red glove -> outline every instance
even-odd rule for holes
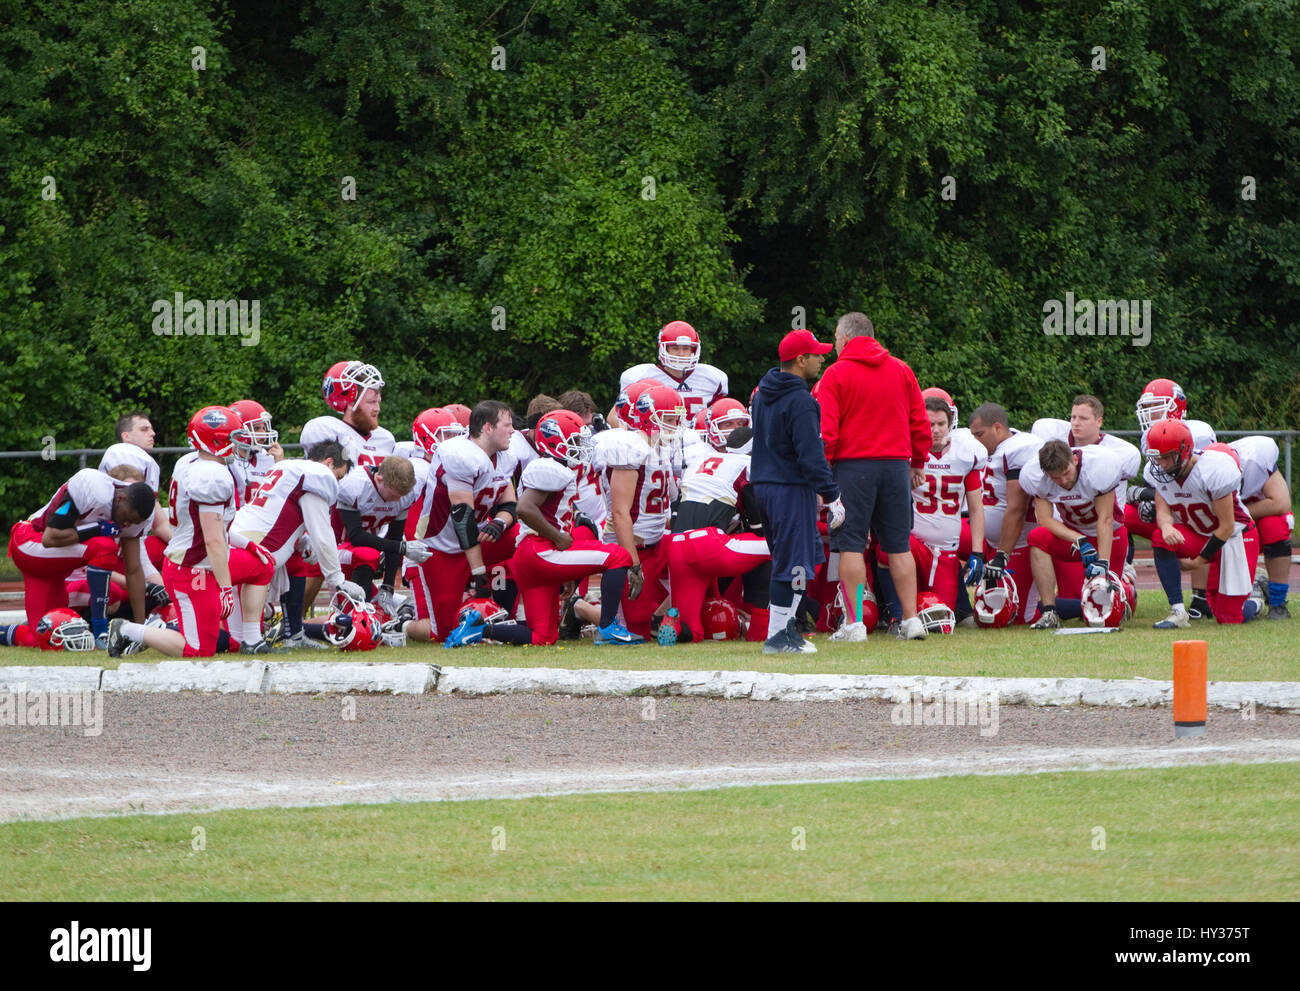
[[[234,602],[234,589],[230,586],[220,586],[221,612],[221,619],[227,619],[233,610]],[[250,544],[250,548],[257,545]]]
[[[273,555],[266,549],[256,542],[249,541],[245,548],[263,563],[274,566],[275,562]]]

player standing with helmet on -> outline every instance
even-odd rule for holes
[[[700,362],[701,346],[699,334],[690,324],[679,319],[664,325],[659,334],[657,364],[645,363],[629,367],[620,377],[620,393],[639,380],[650,379],[679,393],[687,412],[687,423],[691,422],[700,409],[707,407],[728,394],[728,379],[725,373],[714,366]]]

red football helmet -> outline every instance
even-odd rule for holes
[[[740,640],[743,634],[738,612],[735,606],[728,599],[714,598],[705,601],[701,611],[702,633],[704,639],[719,640]]]
[[[1146,385],[1136,405],[1136,414],[1141,430],[1149,430],[1153,424],[1167,418],[1181,420],[1185,418],[1187,406],[1186,396],[1181,387],[1170,379],[1156,379]]]
[[[880,618],[879,607],[875,594],[869,585],[864,584],[861,614],[859,620],[866,628],[868,635],[877,629]],[[838,630],[845,620],[845,613],[842,587],[839,582],[835,582],[836,592],[834,600],[826,608],[826,627],[830,631]]]
[[[954,611],[933,591],[926,591],[918,594],[917,609],[918,616],[927,632],[952,634],[956,627],[956,619]]]
[[[272,420],[270,415],[261,404],[253,400],[241,400],[231,404],[230,408],[238,414],[242,421],[242,427],[232,435],[235,457],[246,462],[256,451],[264,451],[278,442],[278,432],[271,427]]]
[[[64,650],[76,652],[93,651],[95,647],[94,636],[87,622],[76,612],[68,608],[59,608],[49,611],[39,620],[34,629],[35,638],[42,650]]]
[[[426,409],[416,417],[412,425],[412,433],[414,444],[428,456],[434,452],[440,443],[452,437],[468,435],[467,426],[459,422],[451,410],[441,407]]]
[[[1127,610],[1125,616],[1126,621],[1137,609],[1136,568],[1130,563],[1126,563],[1121,580],[1121,585],[1127,605]]]
[[[958,425],[958,410],[949,393],[942,389],[937,387],[931,387],[921,391],[923,402],[931,398],[937,398],[942,400],[948,405],[951,415],[950,429],[955,429]]]
[[[1160,482],[1173,482],[1180,476],[1193,455],[1194,444],[1190,428],[1180,419],[1165,419],[1156,422],[1147,432],[1145,456],[1148,460],[1153,477]],[[1178,455],[1170,468],[1162,468],[1158,458],[1171,453]]]
[[[451,404],[446,404],[443,408],[450,412],[458,422],[468,430],[472,411],[468,406],[460,403],[453,403]]]
[[[239,414],[232,409],[222,406],[207,406],[196,412],[190,420],[187,430],[187,435],[192,447],[199,451],[214,455],[224,461],[229,459],[235,451],[235,442],[232,435],[239,431],[243,424]]]
[[[571,468],[591,463],[593,450],[590,431],[577,414],[567,410],[557,410],[544,416],[538,421],[534,434],[534,443],[539,453],[557,460]]]
[[[358,361],[342,361],[334,364],[327,372],[323,381],[322,391],[325,402],[332,409],[345,414],[357,404],[367,389],[383,389],[385,383],[380,373],[374,366]]]
[[[344,651],[367,651],[375,649],[382,640],[381,630],[382,620],[375,608],[368,603],[351,597],[345,592],[341,590],[335,592],[331,602],[331,611],[323,629],[327,640]]]
[[[1118,576],[1111,571],[1087,580],[1082,587],[1081,596],[1081,604],[1084,621],[1091,627],[1117,627],[1130,616],[1130,611],[1126,592]]]
[[[489,623],[507,620],[510,616],[506,609],[492,599],[488,598],[471,598],[464,601],[457,614],[456,621],[457,626],[463,621],[467,612],[471,609],[478,611],[485,621]],[[491,644],[500,642],[485,637],[479,642],[485,644]]]
[[[659,364],[665,368],[684,372],[688,374],[697,366],[700,355],[700,344],[699,335],[691,325],[681,320],[668,323],[661,330],[659,336],[658,356]],[[668,352],[668,345],[688,345],[693,349],[689,355],[673,355]]]
[[[692,428],[702,437],[706,436],[709,412],[708,408],[701,408],[692,422]]]
[[[1018,591],[1011,577],[1005,575],[990,588],[981,582],[973,596],[972,605],[975,618],[978,625],[991,628],[1001,628],[1010,625],[1016,617],[1019,607]]]
[[[732,398],[724,398],[716,401],[708,408],[707,423],[707,440],[717,451],[725,450],[728,437],[736,429],[743,426],[751,426],[751,419],[748,411],[742,403]]]
[[[1206,451],[1215,451],[1227,454],[1231,456],[1238,469],[1241,469],[1240,457],[1236,451],[1229,444],[1222,442],[1215,442],[1208,445],[1203,449]]]
[[[615,412],[619,420],[624,426],[628,426],[627,415],[629,410],[643,392],[659,383],[653,379],[641,379],[631,384],[625,389],[621,390],[615,402]]]
[[[642,392],[628,408],[627,421],[629,426],[649,434],[658,431],[660,441],[671,442],[677,438],[686,420],[684,400],[674,389],[660,385],[654,385]]]

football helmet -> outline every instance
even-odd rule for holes
[[[1215,442],[1207,445],[1204,449],[1206,451],[1216,451],[1230,455],[1240,471],[1241,466],[1240,458],[1237,452],[1229,445],[1223,442]]]
[[[865,625],[868,634],[876,630],[880,620],[879,606],[875,594],[869,585],[864,584],[861,614],[858,620]],[[834,599],[826,608],[826,621],[827,629],[832,632],[839,629],[846,619],[842,587],[839,582],[835,582],[836,593]]]
[[[630,408],[645,390],[659,384],[653,379],[641,379],[631,384],[625,389],[621,390],[615,402],[615,412],[622,425],[628,426],[627,414]]]
[[[655,385],[642,392],[629,412],[637,424],[637,428],[649,433],[657,431],[661,443],[671,443],[680,436],[686,422],[686,411],[684,401],[680,394],[667,386]]]
[[[68,608],[58,608],[44,614],[34,628],[35,637],[42,650],[64,650],[76,652],[91,651],[95,650],[95,640],[89,625],[78,613]]]
[[[1165,419],[1156,422],[1147,432],[1144,453],[1149,462],[1152,475],[1157,481],[1167,483],[1174,482],[1182,473],[1193,455],[1193,439],[1189,427],[1180,419]],[[1160,467],[1159,457],[1175,452],[1177,457],[1172,467],[1167,469]]]
[[[416,417],[412,425],[413,444],[430,456],[442,442],[454,436],[465,436],[468,432],[467,426],[459,422],[452,410],[442,407],[436,407],[425,410]]]
[[[1084,621],[1091,627],[1118,627],[1131,614],[1126,592],[1118,576],[1110,571],[1087,580],[1082,587],[1081,596],[1081,604]]]
[[[1153,424],[1167,418],[1181,420],[1185,418],[1187,406],[1186,396],[1181,387],[1170,379],[1156,379],[1146,385],[1136,405],[1136,414],[1141,429],[1145,431],[1150,429]]]
[[[192,416],[187,429],[187,435],[192,447],[199,451],[213,455],[225,461],[229,460],[235,450],[235,442],[232,436],[242,427],[243,423],[238,413],[228,407],[220,406],[208,406],[199,410]]]
[[[342,590],[335,592],[331,600],[331,611],[323,629],[328,642],[344,651],[367,651],[375,649],[382,640],[382,620],[374,607],[362,600],[355,599]]]
[[[706,436],[708,423],[709,411],[707,406],[699,410],[691,424],[693,429],[702,437]]]
[[[534,434],[534,443],[539,453],[552,458],[571,468],[590,464],[593,452],[590,430],[576,413],[566,410],[557,410],[544,416],[538,421]]]
[[[716,401],[708,408],[706,440],[718,451],[725,450],[728,437],[736,429],[743,426],[751,426],[751,419],[748,411],[742,403],[733,398],[724,398]]]
[[[713,598],[704,602],[701,612],[702,634],[704,639],[713,640],[740,640],[743,632],[737,607],[727,599]]]
[[[346,414],[357,404],[367,389],[381,389],[385,386],[381,374],[374,366],[358,361],[342,361],[334,364],[327,372],[323,381],[322,391],[325,402],[331,409]]]
[[[934,591],[924,591],[917,596],[917,614],[928,633],[952,634],[956,627],[956,619],[954,611]]]
[[[977,588],[972,601],[973,612],[978,625],[991,628],[1001,628],[1012,624],[1017,614],[1019,607],[1018,591],[1011,577],[1004,575],[991,588],[982,583]]]
[[[698,363],[701,351],[699,336],[695,329],[686,322],[678,320],[666,324],[661,330],[659,336],[658,356],[659,364],[665,368],[689,373],[694,370]],[[689,345],[693,351],[688,355],[674,355],[668,352],[669,345]]]
[[[255,452],[267,450],[270,446],[278,443],[278,432],[272,428],[270,415],[261,404],[253,400],[240,400],[229,406],[241,417],[242,427],[233,434],[235,458],[247,462]]]
[[[947,404],[951,414],[951,418],[950,429],[955,429],[958,425],[958,410],[949,393],[942,389],[937,387],[931,387],[921,391],[923,402],[931,398],[938,398],[942,400]]]
[[[459,610],[455,621],[457,627],[462,623],[469,610],[476,610],[487,624],[506,620],[510,617],[508,611],[494,600],[490,598],[482,598],[470,598],[464,601]],[[500,643],[485,636],[477,642],[484,644]]]

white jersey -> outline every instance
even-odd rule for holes
[[[1116,491],[1123,480],[1123,467],[1118,455],[1099,445],[1090,445],[1074,450],[1078,467],[1078,476],[1072,488],[1065,489],[1056,484],[1042,469],[1036,457],[1022,468],[1019,480],[1022,488],[1029,496],[1043,498],[1049,501],[1065,525],[1090,537],[1096,537],[1098,517],[1095,501],[1099,495]]]
[[[718,399],[728,395],[728,380],[726,374],[714,366],[700,363],[683,379],[676,378],[657,364],[646,363],[633,366],[624,371],[620,377],[620,392],[639,380],[651,379],[678,392],[685,402],[688,423],[692,421],[701,408],[706,408]]]
[[[968,428],[959,428],[950,431],[948,438],[948,444],[955,450],[964,450],[973,460],[975,469],[982,473],[987,465],[988,453],[982,443],[975,439]]]
[[[77,512],[76,527],[102,522],[112,522],[113,501],[118,490],[132,483],[119,481],[96,469],[87,468],[79,471],[60,487],[46,505],[28,518],[38,533],[45,530],[51,514],[70,499]],[[151,514],[148,519],[131,527],[121,528],[119,537],[139,537],[152,524]]]
[[[1228,454],[1218,451],[1199,451],[1195,465],[1182,483],[1157,481],[1148,463],[1145,473],[1146,480],[1169,506],[1175,523],[1184,524],[1200,535],[1209,537],[1218,527],[1218,520],[1213,508],[1213,501],[1230,493],[1234,495],[1234,534],[1240,533],[1252,521],[1239,493],[1242,475],[1235,460]]]
[[[508,451],[516,460],[520,468],[524,468],[533,461],[537,459],[539,455],[532,445],[525,439],[521,431],[514,431],[512,435]]]
[[[294,543],[307,524],[302,503],[303,497],[314,496],[326,504],[325,527],[329,531],[331,547],[334,541],[333,529],[329,522],[328,509],[337,503],[339,484],[331,469],[321,463],[300,459],[283,459],[268,475],[251,500],[238,509],[231,529],[259,543],[275,556],[277,564],[283,564],[292,556]],[[318,552],[323,541],[323,534],[313,529],[311,537]]]
[[[407,512],[421,494],[420,486],[416,484],[408,494],[393,502],[383,499],[374,480],[374,467],[358,467],[353,468],[339,484],[337,507],[341,510],[355,511],[360,514],[363,528],[368,534],[386,539],[388,527],[399,518],[404,520]]]
[[[429,470],[417,523],[412,533],[414,539],[421,539],[431,548],[447,554],[463,553],[451,519],[450,490],[470,492],[473,496],[476,521],[481,524],[492,518],[492,509],[510,490],[517,462],[508,450],[490,457],[469,437],[459,436],[448,439],[438,446],[435,463]]]
[[[607,484],[604,472],[604,453],[622,431],[616,427],[595,433],[592,438],[593,451],[591,463],[578,474],[578,493],[577,510],[583,513],[603,529],[608,510],[606,494]]]
[[[1123,480],[1140,479],[1144,460],[1137,446],[1116,436],[1102,431],[1096,444],[1108,450],[1120,459]],[[1072,432],[1068,421],[1050,418],[1036,420],[1031,431],[1044,440],[1061,440],[1073,449],[1087,446],[1078,443]],[[1121,487],[1116,491],[1121,505],[1125,502],[1125,487]]]
[[[912,491],[913,511],[912,533],[924,543],[941,550],[955,550],[960,543],[963,508],[966,504],[967,485],[979,487],[982,482],[980,467],[982,461],[972,445],[976,442],[958,438],[956,444],[950,439],[940,454],[929,451],[924,469],[926,483]]]
[[[128,443],[117,443],[106,449],[101,459],[99,470],[105,473],[118,466],[126,465],[140,471],[145,481],[157,496],[160,482],[160,469],[156,460],[144,449],[136,445]]]
[[[393,433],[382,427],[377,427],[368,434],[364,435],[338,417],[327,415],[312,419],[303,427],[299,442],[304,445],[304,457],[308,455],[312,446],[325,441],[336,440],[341,444],[349,460],[356,466],[377,465],[389,454],[393,454],[396,442]]]
[[[1241,498],[1248,501],[1260,496],[1265,483],[1278,468],[1279,449],[1275,439],[1260,434],[1241,438],[1228,444],[1237,453],[1242,473]]]
[[[706,458],[719,452],[708,442],[703,433],[692,428],[686,428],[682,431],[681,440],[681,447],[684,465],[684,473]]]
[[[181,567],[208,570],[212,568],[200,519],[200,513],[220,513],[223,531],[229,527],[236,514],[236,482],[226,465],[200,458],[197,451],[179,459],[174,467],[169,486],[169,513],[174,535],[163,553],[171,562]]]
[[[721,502],[735,508],[740,494],[749,481],[750,456],[733,451],[718,452],[710,448],[707,456],[702,457],[687,469],[681,485],[681,501],[702,503]]]
[[[547,499],[542,503],[541,512],[550,525],[563,532],[571,532],[578,493],[577,475],[574,470],[549,457],[537,457],[524,469],[520,479],[521,492],[533,489],[550,493]],[[527,536],[536,532],[525,523],[521,517],[519,522],[517,543]]]
[[[410,459],[423,458],[423,450],[412,441],[395,442],[392,453]]]
[[[1010,435],[988,456],[984,476],[984,497],[985,541],[996,549],[1001,541],[1003,520],[1007,509],[1007,483],[1009,479],[1017,479],[1024,466],[1037,458],[1037,452],[1044,441],[1031,433],[1012,430]],[[1015,549],[1027,546],[1030,527],[1024,526]],[[1028,506],[1032,510],[1032,500]]]
[[[614,539],[610,484],[612,471],[619,468],[636,470],[638,474],[637,486],[630,509],[634,535],[648,545],[656,544],[665,534],[671,510],[673,474],[670,453],[659,447],[652,448],[640,431],[625,430],[609,431],[614,435],[604,444],[601,453],[606,491],[606,508],[605,535],[607,539]]]
[[[236,483],[236,509],[252,499],[276,464],[274,458],[266,452],[259,451],[254,453],[248,462],[232,458],[227,466]]]

